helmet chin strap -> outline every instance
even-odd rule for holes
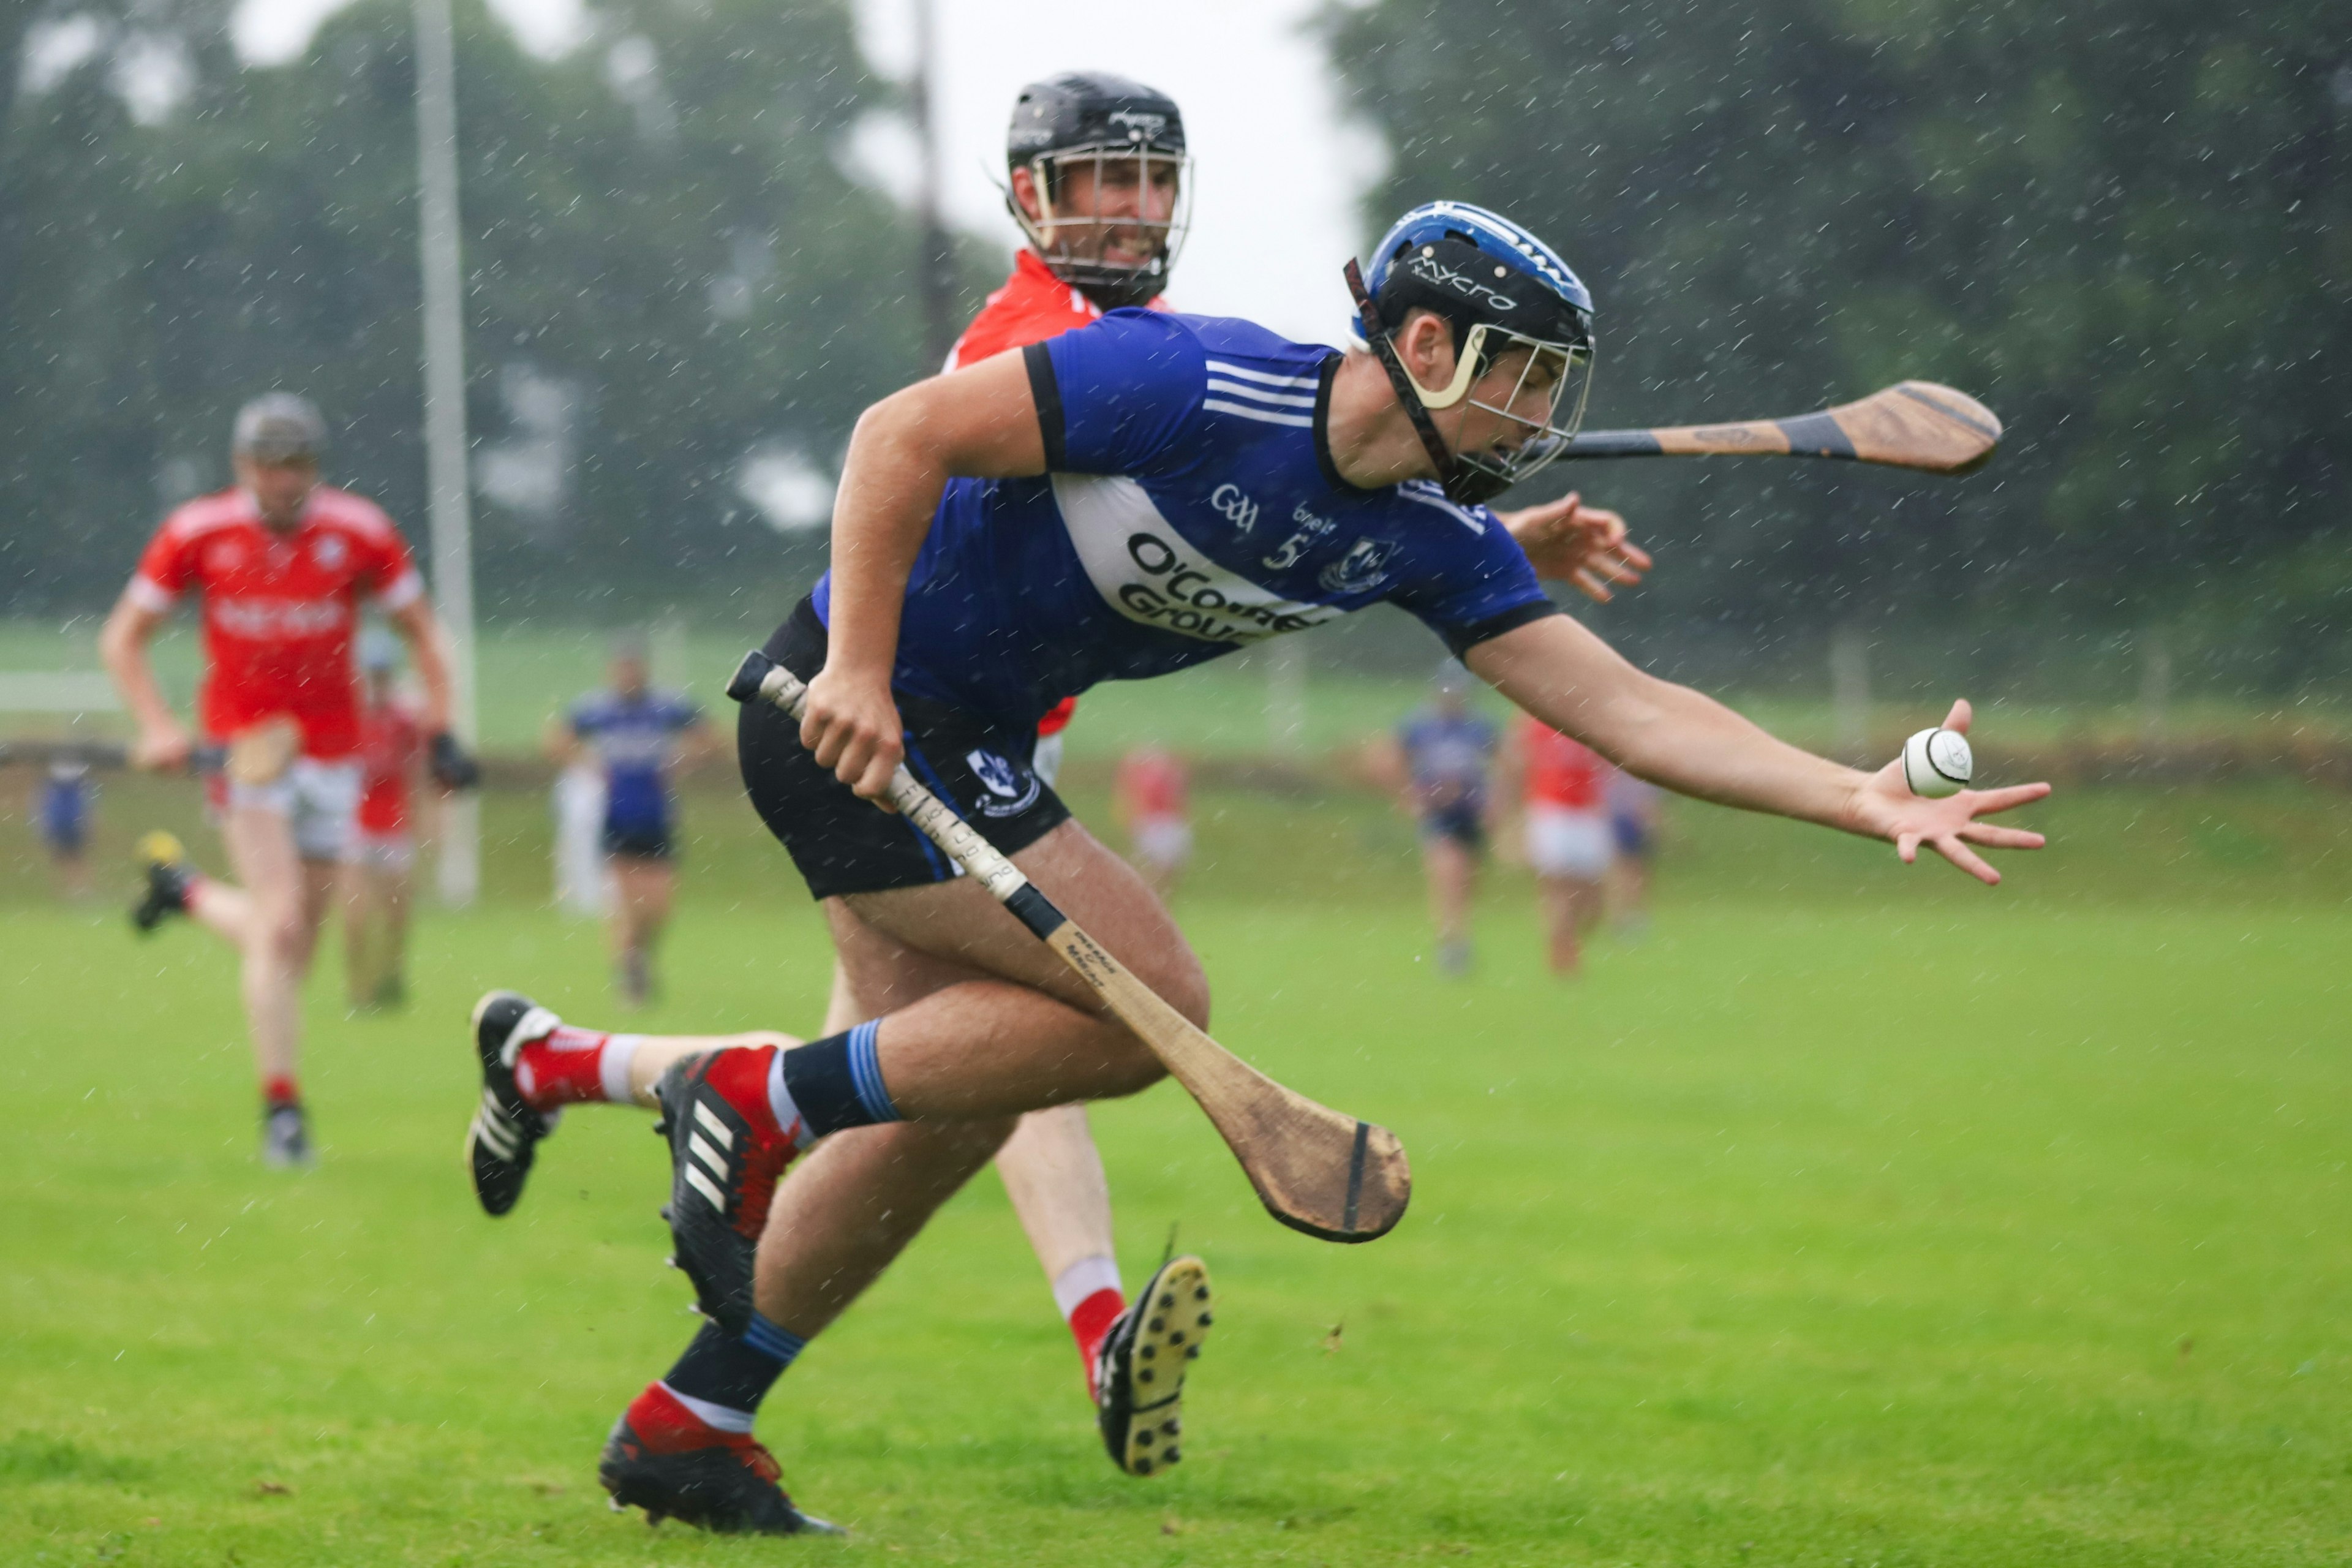
[[[1377,306],[1368,289],[1357,260],[1349,261],[1344,273],[1357,306],[1365,340],[1387,373],[1398,399],[1432,461],[1440,482],[1448,498],[1461,504],[1475,504],[1496,492],[1490,479],[1450,453],[1429,415],[1424,395],[1399,359]]]

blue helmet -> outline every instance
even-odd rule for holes
[[[1558,253],[1528,231],[1489,210],[1465,203],[1440,201],[1421,205],[1399,217],[1376,246],[1366,277],[1367,286],[1391,323],[1401,321],[1404,310],[1423,300],[1402,296],[1435,293],[1454,310],[1430,301],[1428,308],[1508,326],[1531,335],[1590,343],[1594,306],[1588,289]],[[1518,278],[1495,271],[1497,265]]]
[[[1529,232],[1496,213],[1465,203],[1442,201],[1421,205],[1402,216],[1378,242],[1360,299],[1366,341],[1383,360],[1447,488],[1458,499],[1484,499],[1528,476],[1557,456],[1581,419],[1593,357],[1592,301],[1588,289],[1557,252]],[[1452,383],[1437,390],[1422,386],[1404,371],[1386,339],[1414,309],[1429,309],[1449,323],[1457,354]],[[1429,417],[1431,411],[1486,407],[1524,433],[1489,451],[1456,451],[1446,447]],[[1528,355],[1517,384],[1501,404],[1471,395],[1472,384],[1515,350]]]

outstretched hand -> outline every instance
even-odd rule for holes
[[[1580,493],[1572,492],[1556,501],[1513,511],[1496,513],[1541,577],[1570,582],[1595,602],[1607,603],[1613,597],[1612,584],[1629,586],[1638,584],[1654,563],[1650,554],[1630,542],[1624,519],[1613,510],[1582,505]]]
[[[2032,849],[2042,847],[2046,839],[2039,833],[1986,823],[1978,819],[2041,799],[2052,793],[2048,783],[2035,783],[1986,791],[1966,790],[1944,799],[1923,798],[1910,792],[1899,757],[1874,774],[1854,797],[1853,827],[1859,833],[1893,841],[1904,863],[1913,863],[1923,844],[1989,886],[2000,882],[2000,874],[1971,847]],[[1963,699],[1954,704],[1942,727],[1966,734],[1973,715],[1970,704]]]

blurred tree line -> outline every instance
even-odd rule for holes
[[[859,116],[895,100],[864,68],[841,0],[604,0],[590,44],[551,61],[527,55],[476,0],[457,5],[461,173],[479,587],[484,611],[592,619],[614,607],[777,589],[819,559],[821,531],[782,538],[742,490],[746,475],[819,510],[851,422],[865,404],[924,373],[914,226],[884,196],[842,173],[841,142]],[[275,385],[315,395],[338,433],[329,472],[384,502],[425,543],[411,15],[406,0],[368,0],[329,19],[300,60],[270,69],[242,68],[226,33],[233,0],[34,0],[0,8],[0,610],[86,609],[108,603],[165,506],[227,481],[226,435],[236,405]]]
[[[1979,395],[2006,420],[2009,438],[1991,468],[1960,481],[1893,476],[1842,466],[1728,462],[1584,467],[1560,472],[1630,513],[1662,550],[1660,576],[1608,616],[1628,631],[1717,622],[1740,634],[1918,618],[2047,655],[2035,626],[2088,637],[2161,625],[2266,688],[2352,668],[2352,37],[2341,6],[2315,0],[2094,0],[2061,6],[1930,0],[1380,0],[1328,9],[1320,25],[1353,109],[1385,135],[1394,161],[1367,205],[1370,233],[1408,204],[1445,195],[1495,205],[1553,239],[1594,288],[1601,316],[1594,428],[1803,412],[1908,376],[1946,381]]]

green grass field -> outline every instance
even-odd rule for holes
[[[1066,1339],[995,1179],[984,1175],[777,1389],[761,1425],[804,1502],[856,1528],[848,1543],[722,1542],[606,1513],[592,1465],[611,1416],[690,1334],[683,1279],[661,1268],[662,1150],[629,1112],[574,1112],[510,1220],[475,1212],[457,1155],[473,1090],[461,1018],[485,984],[520,984],[584,1020],[606,1016],[596,934],[539,910],[544,831],[536,801],[493,798],[489,904],[422,931],[409,1015],[345,1018],[331,966],[314,982],[310,1086],[325,1159],[299,1178],[262,1171],[230,964],[193,929],[136,943],[115,913],[45,903],[16,821],[0,825],[0,1119],[5,1119],[0,1562],[346,1565],[772,1562],[1814,1564],[2343,1563],[2352,1541],[2352,1188],[2346,1173],[2352,831],[2339,798],[2268,784],[2185,795],[2083,794],[2042,809],[2057,845],[1997,892],[1801,828],[1681,810],[1652,937],[1602,947],[1579,986],[1543,977],[1523,882],[1494,880],[1472,980],[1430,972],[1405,826],[1369,799],[1203,795],[1202,871],[1179,905],[1218,985],[1218,1035],[1302,1089],[1396,1127],[1415,1158],[1415,1207],[1392,1237],[1352,1250],[1307,1241],[1265,1219],[1207,1125],[1171,1087],[1097,1111],[1133,1280],[1177,1234],[1217,1272],[1221,1318],[1189,1399],[1187,1463],[1160,1481],[1123,1479],[1099,1455]],[[688,803],[694,842],[660,1027],[808,1026],[826,978],[820,929],[781,861],[717,787]],[[190,823],[184,790],[128,782],[106,798],[110,843],[151,817]]]

